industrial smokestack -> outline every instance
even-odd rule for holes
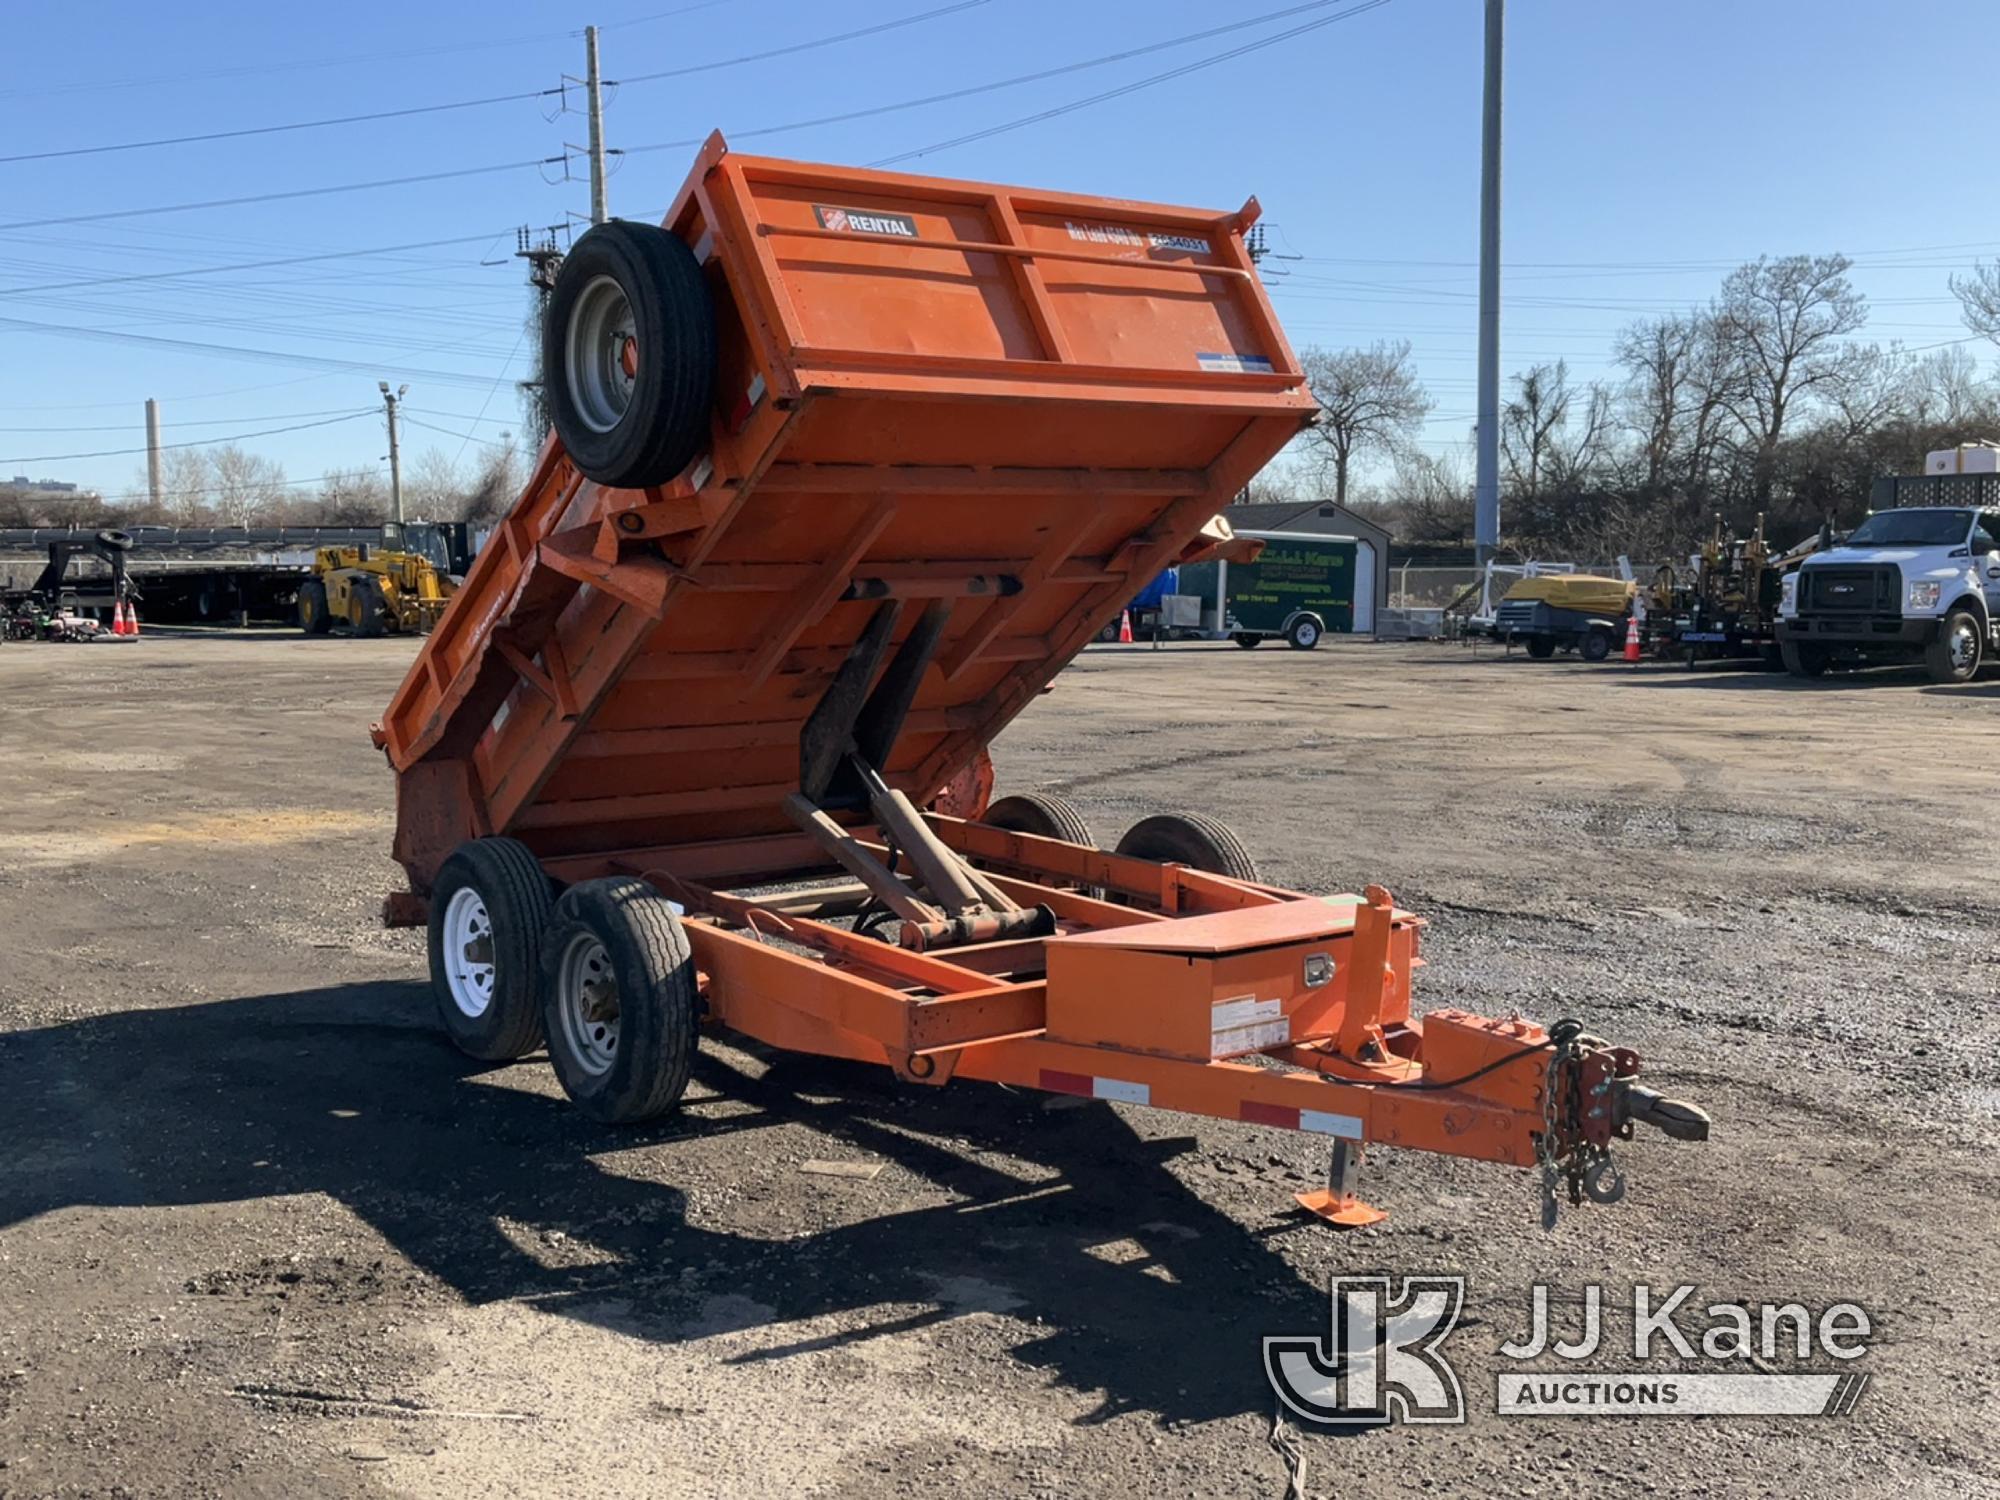
[[[151,505],[156,509],[162,505],[162,480],[160,427],[158,402],[149,397],[145,403],[146,436],[148,460],[149,495]]]

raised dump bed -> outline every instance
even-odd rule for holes
[[[1211,519],[1316,411],[1243,243],[1258,206],[1223,213],[737,156],[712,137],[661,227],[613,223],[588,232],[565,262],[551,297],[543,363],[557,433],[375,730],[399,776],[396,855],[410,876],[390,919],[428,922],[440,1016],[459,1044],[480,1057],[514,1057],[546,1040],[565,1089],[599,1119],[646,1119],[677,1100],[701,1023],[798,1050],[877,1061],[925,1084],[960,1074],[1316,1131],[1338,1142],[1330,1187],[1309,1205],[1342,1222],[1366,1220],[1351,1175],[1366,1138],[1533,1166],[1611,1198],[1608,1144],[1642,1117],[1694,1135],[1700,1117],[1636,1086],[1637,1058],[1562,1028],[1411,1011],[1419,923],[1380,892],[1321,900],[1264,885],[1235,836],[1204,815],[1148,818],[1105,853],[1059,797],[991,798],[990,742],[1148,579],[1215,542]]]

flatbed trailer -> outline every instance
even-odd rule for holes
[[[397,773],[396,853],[410,884],[386,903],[390,922],[426,925],[441,1024],[473,1056],[512,1059],[543,1044],[570,1098],[609,1123],[652,1118],[675,1104],[704,1026],[802,1052],[881,1064],[912,1085],[971,1078],[1317,1133],[1332,1145],[1327,1186],[1300,1201],[1335,1224],[1373,1222],[1355,1179],[1365,1142],[1540,1168],[1549,1223],[1558,1188],[1612,1202],[1624,1189],[1609,1149],[1641,1120],[1698,1139],[1706,1118],[1639,1085],[1637,1056],[1562,1024],[1415,1009],[1421,920],[1378,887],[1324,899],[1265,883],[1235,836],[1204,812],[1148,817],[1106,851],[1061,797],[991,797],[990,743],[1149,578],[1205,546],[1204,527],[1316,411],[1243,243],[1258,206],[1225,213],[740,156],[710,138],[660,228],[612,222],[579,238],[551,294],[544,354],[556,434],[373,732]]]

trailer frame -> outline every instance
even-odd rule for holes
[[[1349,1227],[1380,1218],[1355,1192],[1359,1149],[1371,1142],[1541,1168],[1546,1215],[1566,1178],[1574,1201],[1623,1191],[1609,1151],[1641,1119],[1693,1138],[1707,1121],[1637,1086],[1638,1059],[1566,1024],[1411,1010],[1421,922],[1380,888],[1322,899],[1179,858],[1148,858],[982,822],[991,741],[1149,578],[1207,547],[1201,530],[1317,410],[1243,243],[1256,200],[1232,214],[735,156],[712,136],[665,220],[714,294],[719,333],[707,447],[670,482],[629,489],[595,482],[553,437],[373,732],[397,773],[396,855],[411,885],[387,901],[390,922],[424,922],[440,872],[468,845],[505,842],[494,860],[547,879],[529,906],[572,956],[590,921],[644,923],[644,995],[590,980],[591,1024],[611,1023],[625,1004],[696,1006],[704,1024],[792,1051],[883,1064],[912,1085],[967,1078],[1315,1133],[1335,1145],[1327,1188],[1299,1197],[1308,1210]],[[664,1090],[622,1091],[636,1065],[628,1045],[604,1119],[645,1118]],[[541,1003],[556,1017],[568,956],[541,969]],[[684,1082],[685,1032],[677,1030],[659,1079]],[[968,776],[975,793],[940,812],[940,793]],[[894,943],[870,933],[876,914],[899,928]]]

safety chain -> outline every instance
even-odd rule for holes
[[[1599,1044],[1596,1038],[1586,1037],[1579,1022],[1565,1018],[1550,1029],[1551,1049],[1544,1090],[1543,1130],[1537,1142],[1536,1153],[1541,1175],[1541,1220],[1544,1230],[1554,1230],[1559,1211],[1556,1189],[1559,1181],[1566,1183],[1570,1204],[1579,1206],[1586,1196],[1599,1203],[1615,1203],[1624,1196],[1625,1180],[1612,1162],[1608,1146],[1587,1140],[1583,1129],[1582,1062]],[[1571,1067],[1575,1068],[1576,1087],[1568,1087]],[[1612,1087],[1608,1073],[1600,1089]],[[1559,1147],[1559,1139],[1570,1144]]]

